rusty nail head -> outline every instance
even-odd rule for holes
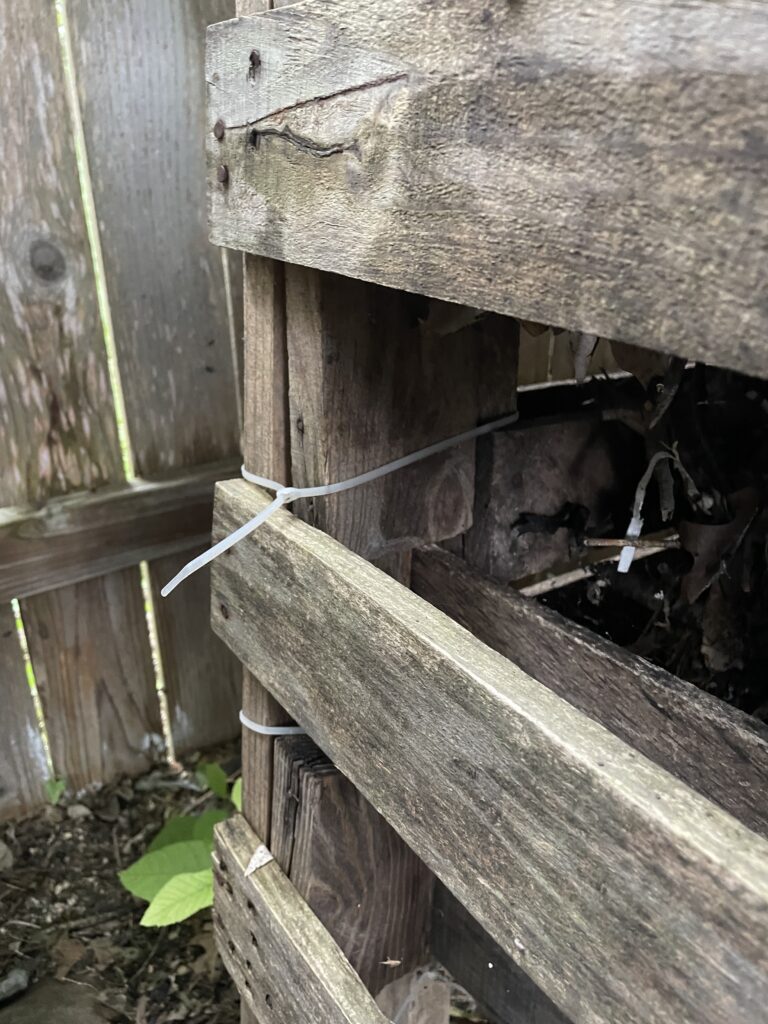
[[[225,185],[228,181],[229,177],[229,173],[227,165],[220,165],[217,170],[217,179],[220,184]]]
[[[216,121],[213,127],[213,133],[216,139],[220,141],[223,139],[225,132],[225,126],[222,120],[220,119]]]
[[[250,54],[249,59],[251,67],[254,70],[261,66],[261,59],[260,55],[258,51],[254,49]]]

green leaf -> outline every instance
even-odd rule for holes
[[[230,793],[230,800],[238,811],[242,813],[242,776],[233,783]]]
[[[220,765],[210,762],[201,762],[197,769],[196,774],[201,784],[206,786],[216,795],[224,799],[228,798],[228,788],[227,777]]]
[[[213,873],[210,867],[204,870],[179,874],[172,878],[158,891],[141,919],[141,925],[149,927],[155,927],[173,924],[186,919],[205,907],[211,906],[213,902]]]
[[[210,850],[213,846],[213,830],[215,825],[229,817],[230,811],[223,809],[214,809],[205,812],[196,818],[193,835],[196,840],[202,840],[208,844]]]
[[[47,798],[52,805],[56,806],[67,788],[66,779],[53,777],[47,779],[44,786]]]
[[[186,815],[180,815],[168,819],[149,845],[147,852],[151,852],[162,847],[187,840],[198,838],[195,834],[195,827],[198,820],[196,816]]]
[[[195,872],[210,868],[210,847],[206,842],[198,840],[188,840],[159,848],[146,854],[127,869],[119,874],[120,881],[131,893],[146,900],[152,900],[167,883],[176,876],[185,873]]]

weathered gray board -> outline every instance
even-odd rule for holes
[[[217,828],[214,858],[215,895],[214,918],[216,942],[227,970],[237,985],[245,1006],[264,1024],[386,1024],[386,1020],[324,926],[318,920],[273,859],[248,873],[251,859],[262,841],[239,814]]]
[[[433,547],[415,552],[412,571],[412,589],[501,654],[656,763],[762,835],[768,836],[768,728],[765,724],[556,613],[477,572],[446,551]]]
[[[87,0],[68,0],[68,11],[77,84],[127,420],[136,472],[154,480],[179,470],[237,456],[240,431],[232,337],[242,332],[241,258],[230,258],[230,281],[236,284],[229,302],[221,254],[207,240],[204,210],[204,162],[201,140],[205,122],[203,52],[206,25],[234,14],[234,0],[131,0],[100,8]],[[174,740],[179,754],[236,734],[241,671],[201,622],[200,603],[206,597],[200,579],[155,606]],[[150,561],[149,574],[154,589],[160,590],[176,560]]]
[[[153,558],[184,551],[209,540],[214,481],[237,474],[234,463],[217,463],[159,482],[124,483],[92,492],[78,492],[52,500],[42,507],[0,508],[0,601],[27,596],[88,579]]]
[[[282,512],[214,563],[212,609],[216,631],[451,890],[499,944],[574,1022],[644,1024],[649,1020],[688,1024],[754,1024],[768,1003],[768,844],[481,643],[450,619],[332,539]],[[266,506],[267,496],[240,480],[218,485],[213,534],[222,536]]]
[[[529,2],[446,0],[312,0],[210,28],[208,37],[209,129],[219,120],[227,127],[220,143],[207,131],[211,239],[219,244],[521,317],[619,339],[766,376],[765,259],[768,246],[768,178],[764,170],[768,96],[768,7],[758,0],[623,3],[619,0],[544,0]]]

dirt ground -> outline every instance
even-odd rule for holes
[[[210,911],[202,912],[180,925],[159,929],[141,927],[139,921],[147,905],[124,890],[116,873],[138,858],[169,815],[195,813],[215,804],[215,796],[200,790],[190,761],[182,774],[162,767],[137,780],[124,779],[72,800],[65,799],[32,817],[0,827],[0,920],[0,1024],[36,1024],[47,1019],[54,1024],[90,1024],[101,1020],[149,1024],[183,1021],[192,1024],[239,1024],[239,1003],[235,990],[215,952]],[[228,769],[236,755],[236,745],[214,757]]]

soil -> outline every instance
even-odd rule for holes
[[[139,921],[147,904],[129,894],[120,883],[117,873],[139,857],[169,815],[199,812],[216,805],[216,798],[201,788],[194,777],[194,757],[180,771],[162,767],[139,779],[123,779],[43,810],[39,815],[0,826],[0,854],[13,864],[5,869],[0,855],[0,1024],[24,1024],[28,1021],[76,1021],[82,1024],[103,1020],[148,1024],[182,1021],[192,1024],[239,1024],[239,1001],[235,989],[215,951],[210,911],[203,911],[185,923],[162,929],[140,927]],[[230,771],[237,767],[236,745],[205,755]],[[22,988],[15,998],[2,1001],[2,985],[5,981]]]

